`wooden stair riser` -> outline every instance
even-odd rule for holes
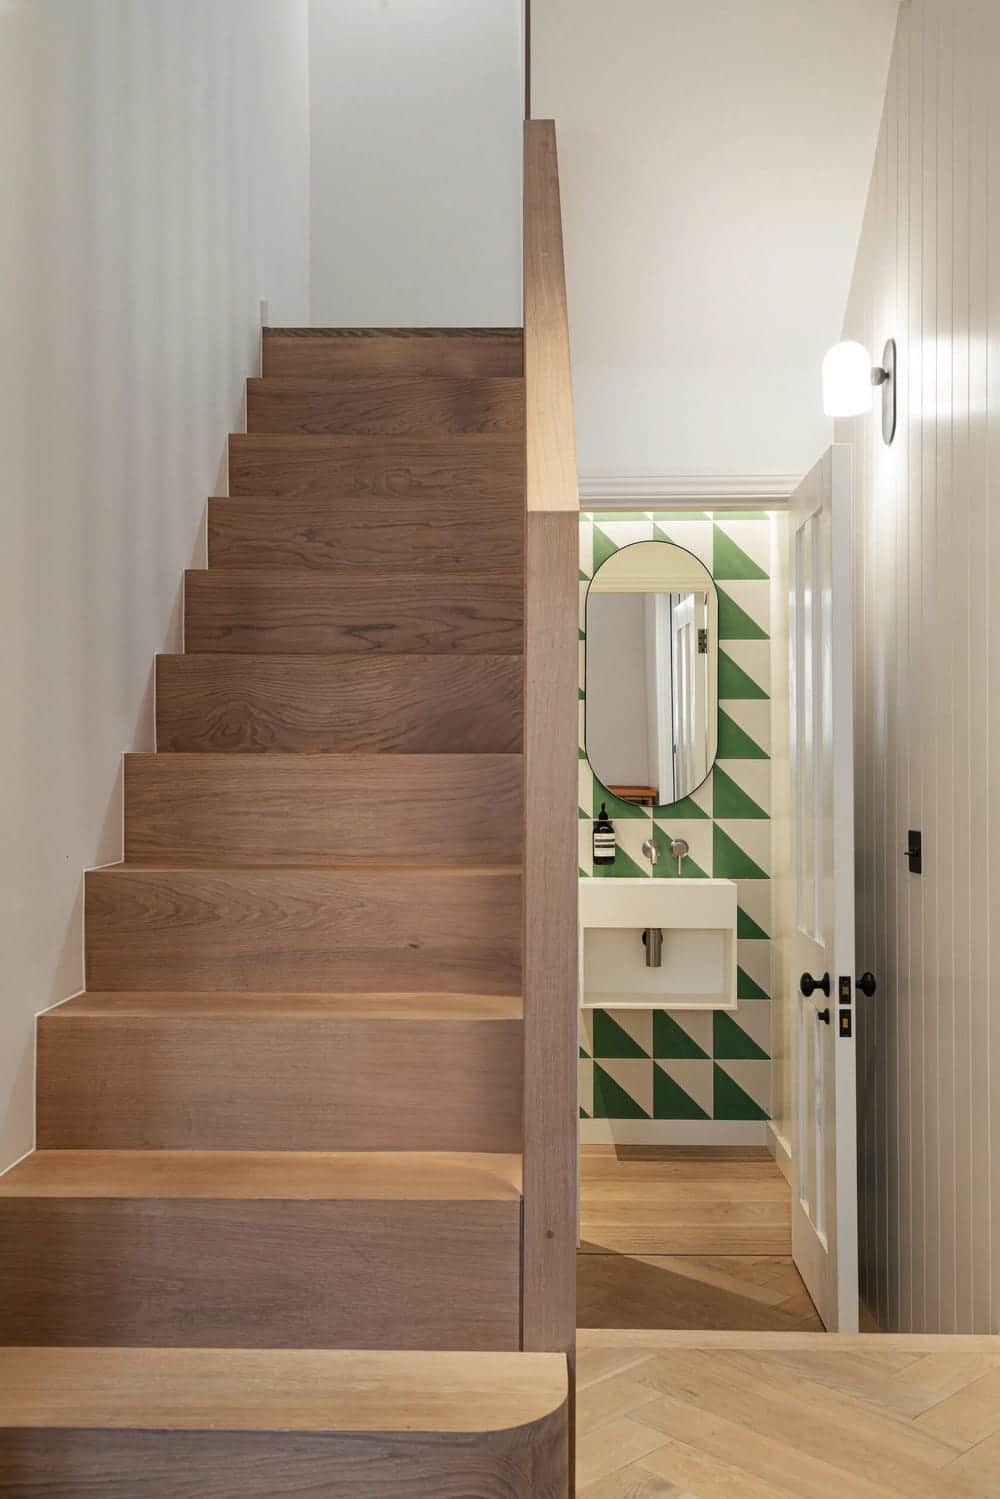
[[[314,570],[213,569],[187,572],[184,608],[186,653],[299,654],[439,653],[490,654],[520,654],[523,644],[523,586],[520,578],[496,579],[445,577],[393,578],[380,575],[362,579],[328,578]]]
[[[417,1020],[203,1014],[190,1009],[181,1014],[81,1015],[57,1010],[39,1019],[37,1147],[44,1150],[383,1150],[519,1152],[520,1144],[522,1024],[515,1020]]]
[[[310,869],[159,870],[127,867],[90,871],[86,883],[86,959],[88,988],[95,990],[180,991],[247,990],[261,992],[405,992],[520,993],[521,882],[518,873]]]
[[[0,1342],[14,1345],[307,1348],[517,1349],[520,1212],[518,1203],[44,1197],[5,1200],[0,1218]]]
[[[521,745],[522,662],[515,656],[455,656],[386,655],[363,657],[203,655],[158,657],[156,675],[157,747],[159,751],[232,751],[451,753],[519,753]]]
[[[567,1419],[565,1411],[539,1432],[453,1434],[442,1438],[396,1432],[379,1434],[251,1432],[82,1430],[70,1428],[9,1428],[0,1430],[0,1493],[7,1499],[190,1499],[195,1495],[211,1495],[211,1499],[275,1499],[276,1495],[348,1496],[352,1499],[495,1499],[564,1499],[567,1492]],[[52,1473],[59,1472],[62,1489],[52,1489]]]
[[[128,863],[206,867],[225,865],[391,865],[406,863],[447,866],[483,863],[484,857],[501,864],[520,862],[523,766],[518,755],[272,755],[128,754],[124,761],[125,857]]]
[[[482,379],[455,377],[349,377],[328,381],[290,378],[254,379],[247,380],[247,432],[252,433],[294,433],[302,435],[437,436],[490,433],[524,437],[524,385],[521,379]]]
[[[417,506],[424,497],[446,495],[455,500],[474,498],[494,501],[524,496],[524,443],[504,437],[473,435],[446,438],[319,436],[272,434],[233,434],[229,443],[229,487],[231,496],[263,498],[362,497],[374,495],[399,498]]]
[[[523,374],[523,337],[521,329],[267,329],[263,330],[263,376],[322,378],[390,375],[399,376],[518,377]]]
[[[524,523],[522,499],[500,500],[427,496],[417,503],[393,497],[349,497],[296,500],[211,498],[208,503],[208,560],[211,568],[307,568],[346,578],[355,573],[476,575],[504,580],[522,575]]]

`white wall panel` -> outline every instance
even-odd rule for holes
[[[878,149],[845,330],[879,354],[886,337],[899,340],[900,430],[891,449],[882,444],[876,415],[838,425],[838,438],[856,443],[858,961],[878,974],[880,992],[872,1002],[859,997],[859,1083],[863,1293],[883,1328],[935,1332],[998,1331],[1000,1316],[1000,1084],[990,1085],[1000,1074],[1000,1004],[989,933],[1000,917],[1000,815],[989,777],[1000,739],[1000,530],[992,513],[991,488],[1000,458],[1000,116],[990,91],[1000,57],[1000,12],[986,0],[908,0],[901,10]],[[924,874],[909,874],[903,854],[909,828],[923,832]]]

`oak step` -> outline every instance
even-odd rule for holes
[[[413,653],[519,654],[523,647],[523,583],[520,577],[365,575],[332,579],[315,570],[214,568],[186,572],[184,649],[188,653],[362,654],[380,652]]]
[[[355,1499],[554,1499],[567,1492],[567,1373],[565,1356],[556,1354],[369,1351],[364,1350],[62,1349],[0,1348],[0,1493],[11,1499],[70,1499],[186,1499],[211,1493],[213,1499],[273,1499],[277,1494],[348,1495]]]
[[[520,1161],[512,1156],[389,1153],[160,1152],[40,1151],[0,1178],[0,1342],[11,1345],[514,1349],[518,1346]]]
[[[445,494],[454,499],[524,498],[524,441],[503,435],[460,435],[441,438],[408,436],[311,436],[279,434],[232,434],[229,441],[229,488],[231,496],[291,498],[386,495],[418,505],[425,497]]]
[[[519,862],[522,842],[522,764],[520,755],[373,755],[275,754],[260,755],[194,753],[127,754],[124,761],[125,857],[127,864],[202,866],[270,864],[380,866],[411,862],[429,866]]]
[[[159,751],[235,751],[449,753],[519,753],[521,748],[522,659],[515,656],[385,654],[369,656],[194,655],[160,656],[156,664],[157,747]]]
[[[345,577],[357,572],[456,574],[506,579],[522,575],[524,519],[521,496],[497,500],[427,495],[416,506],[403,497],[344,497],[296,500],[211,498],[208,503],[208,559],[210,568],[310,568]]]
[[[521,1008],[519,999],[489,995],[324,995],[229,993],[88,993],[68,1001],[38,1018],[37,1139],[40,1150],[382,1150],[519,1152],[521,1145]]]
[[[247,432],[268,433],[441,436],[468,433],[505,433],[522,436],[525,423],[525,387],[520,378],[495,378],[382,376],[373,378],[353,377],[326,380],[290,377],[247,380]]]
[[[93,991],[175,991],[482,993],[515,995],[520,992],[521,873],[508,868],[334,870],[323,868],[154,869],[121,865],[87,872],[85,898],[87,988]]]
[[[283,376],[331,377],[383,375],[517,377],[523,375],[523,336],[521,328],[478,329],[392,328],[348,329],[303,328],[299,329],[264,328],[262,363],[264,377]]]

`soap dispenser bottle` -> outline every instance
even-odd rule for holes
[[[615,863],[616,849],[616,839],[614,827],[607,813],[606,804],[602,801],[599,816],[593,823],[593,861],[595,865],[609,865]]]

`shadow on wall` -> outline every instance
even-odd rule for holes
[[[266,294],[290,322],[307,319],[308,253],[305,230],[277,253],[261,229],[296,190],[307,205],[308,127],[305,0],[274,7],[265,0],[170,0],[48,0],[0,9],[0,192],[7,209],[0,244],[0,359],[3,368],[0,438],[5,463],[4,538],[0,567],[6,646],[0,665],[6,763],[0,790],[0,821],[6,858],[0,880],[0,942],[5,958],[0,1014],[0,1168],[29,1148],[32,1137],[32,1016],[82,987],[80,899],[83,868],[120,857],[120,752],[152,746],[152,665],[155,652],[180,646],[180,583],[185,565],[203,558],[205,499],[226,480],[219,447],[239,418],[243,379],[257,367],[259,301]],[[286,159],[278,159],[272,138],[288,144]]]

